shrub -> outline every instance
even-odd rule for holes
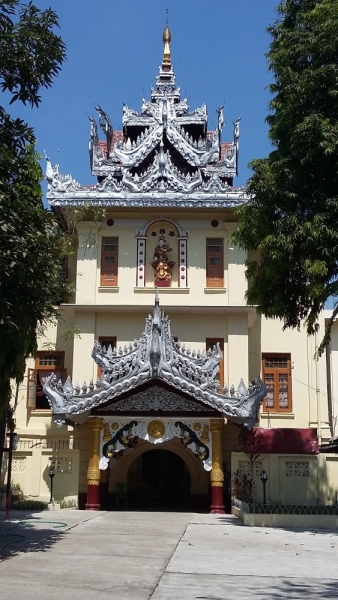
[[[240,474],[239,470],[238,470],[232,474],[232,491],[233,495],[241,501],[248,503],[252,503],[253,501],[255,489],[255,483],[252,478],[244,474],[244,475]]]
[[[32,500],[20,500],[16,502],[13,502],[13,504],[10,508],[17,510],[32,510],[37,511],[46,510],[48,505],[48,503],[47,502]]]

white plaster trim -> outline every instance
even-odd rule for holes
[[[180,237],[178,239],[178,284],[180,288],[187,288],[187,273],[188,269],[187,260],[187,239]]]
[[[272,413],[261,413],[260,416],[267,419],[269,418],[276,419],[280,418],[293,419],[295,418],[295,414],[293,413],[281,413],[276,412]]]
[[[171,294],[175,293],[182,294],[182,293],[186,294],[190,293],[190,288],[168,287],[169,288],[161,287],[159,289],[158,287],[159,294],[163,293],[167,294]],[[154,288],[152,287],[135,287],[134,290],[135,293],[149,293],[154,294]]]
[[[207,294],[219,293],[220,294],[225,294],[227,290],[227,288],[217,288],[205,287],[204,289],[204,293]]]
[[[119,287],[115,286],[99,286],[98,288],[98,292],[101,293],[107,292],[114,293],[118,293],[119,291]]]

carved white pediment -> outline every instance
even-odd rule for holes
[[[156,289],[155,310],[146,319],[145,329],[140,338],[118,350],[110,347],[104,348],[96,341],[91,355],[102,370],[102,378],[97,381],[96,386],[92,383],[74,386],[69,376],[64,386],[54,373],[45,383],[43,389],[49,400],[54,417],[58,424],[65,422],[67,415],[78,415],[105,404],[109,401],[127,393],[133,394],[142,385],[152,381],[156,384],[164,383],[171,387],[173,393],[180,393],[220,413],[239,424],[243,423],[250,428],[254,425],[259,406],[266,393],[266,387],[260,379],[254,380],[247,388],[241,380],[236,390],[235,386],[220,388],[216,380],[222,355],[219,344],[207,353],[192,350],[179,342],[175,342],[171,335],[170,320],[160,311],[158,293]]]
[[[137,412],[139,413],[152,411],[171,412],[204,412],[209,409],[198,403],[172,392],[158,386],[154,386],[144,391],[113,403],[102,408],[99,412]]]

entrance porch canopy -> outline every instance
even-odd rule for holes
[[[146,318],[145,330],[140,337],[117,351],[110,346],[106,348],[95,341],[92,356],[102,371],[102,377],[94,383],[73,386],[70,376],[63,385],[54,373],[45,383],[43,388],[52,409],[53,419],[59,427],[68,421],[84,423],[90,414],[97,414],[106,409],[138,413],[158,411],[170,414],[170,403],[175,405],[175,411],[179,412],[179,396],[182,398],[181,410],[186,411],[189,402],[189,410],[193,411],[195,404],[197,412],[204,409],[206,413],[213,413],[226,418],[251,429],[255,423],[260,404],[266,393],[266,387],[259,377],[252,382],[247,389],[242,379],[236,390],[233,385],[229,388],[220,386],[216,378],[222,356],[219,344],[208,352],[192,351],[179,341],[175,342],[171,334],[170,320],[160,309],[157,289],[153,314]]]

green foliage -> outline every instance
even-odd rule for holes
[[[65,58],[65,47],[60,37],[55,34],[53,29],[58,26],[58,19],[56,13],[50,9],[41,12],[31,1],[25,5],[19,0],[0,0],[0,69],[1,87],[3,91],[9,91],[11,95],[11,104],[17,100],[37,106],[42,101],[38,93],[41,87],[50,87],[54,78],[58,73]]]
[[[14,502],[11,506],[12,509],[19,510],[24,510],[39,511],[46,510],[48,506],[48,503],[46,502],[34,500],[19,500],[21,501]]]
[[[34,146],[35,139],[32,129],[20,119],[14,119],[0,106],[0,339],[0,417],[10,398],[10,378],[18,383],[23,380],[26,358],[36,351],[36,327],[45,324],[55,316],[55,306],[64,300],[70,292],[69,287],[62,279],[61,275],[63,258],[68,248],[68,243],[55,218],[43,208],[40,183],[43,177]],[[0,0],[0,84],[3,91],[10,94],[12,103],[18,100],[35,107],[40,103],[39,88],[50,86],[65,57],[65,46],[54,30],[58,23],[56,14],[51,10],[41,11],[30,2],[25,6],[18,0]]]
[[[78,504],[76,500],[66,500],[64,499],[60,501],[60,509],[76,509],[78,508]]]
[[[232,495],[239,500],[243,502],[250,503],[254,502],[255,491],[256,485],[252,477],[245,474],[241,474],[239,470],[236,470],[232,475],[231,485],[232,489]]]
[[[259,312],[267,317],[282,319],[285,328],[298,328],[304,319],[309,335],[318,330],[318,316],[328,298],[338,295],[338,73],[338,0],[283,0],[277,8],[278,16],[276,23],[268,28],[272,38],[268,57],[269,67],[274,79],[269,88],[273,96],[269,106],[269,136],[274,148],[267,158],[255,160],[251,163],[253,174],[248,183],[248,191],[252,199],[238,210],[240,225],[232,238],[241,248],[258,253],[247,260],[247,276],[250,282],[247,300],[249,304],[257,304]],[[330,326],[319,350],[320,354],[329,340]]]

